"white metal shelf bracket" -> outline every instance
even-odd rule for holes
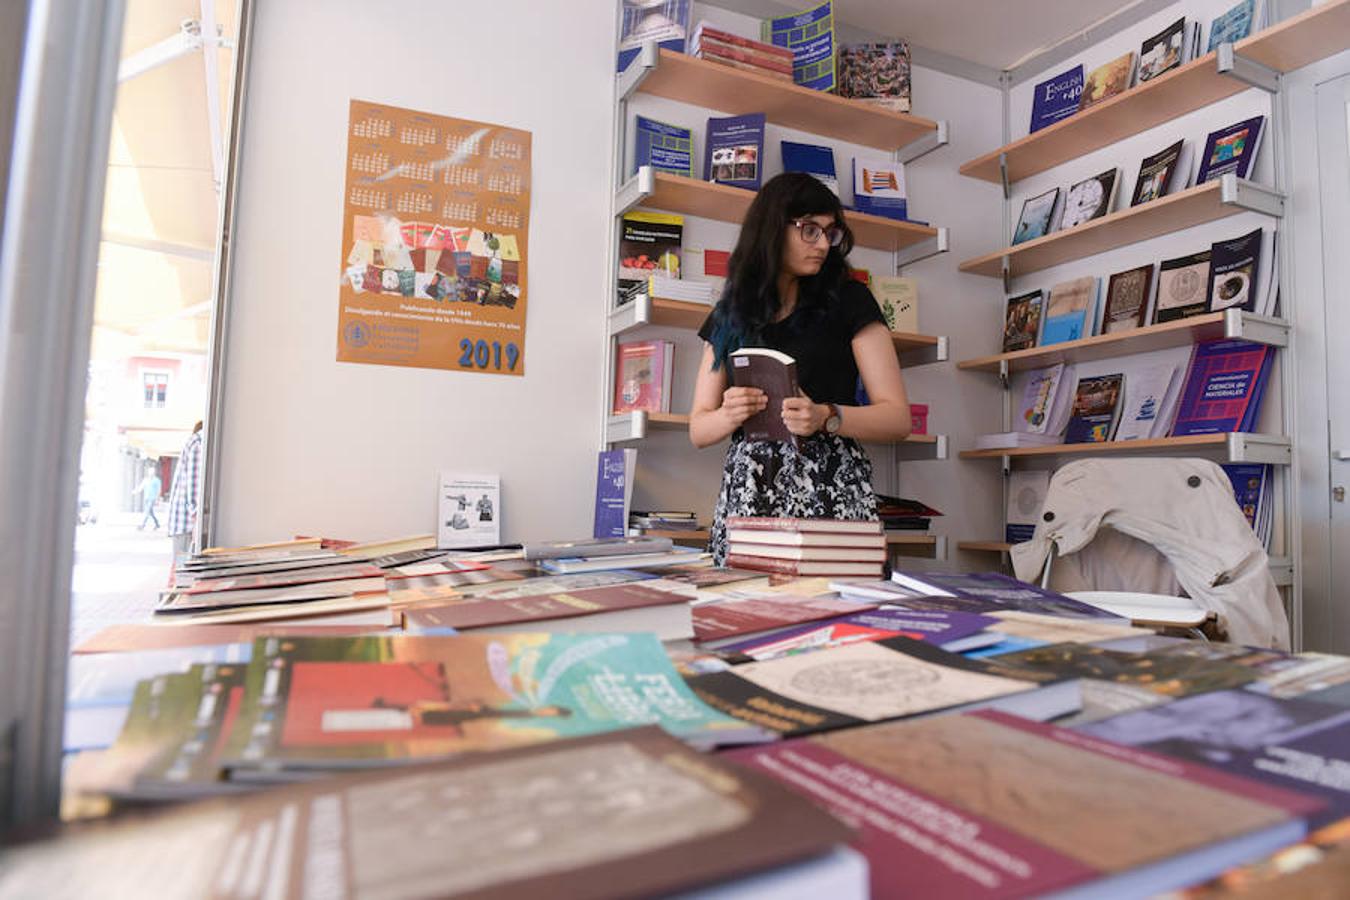
[[[935,130],[899,149],[896,154],[898,162],[909,163],[949,143],[948,124],[946,120],[939,120]]]
[[[906,247],[896,252],[895,257],[895,264],[897,268],[906,266],[936,255],[947,252],[949,248],[948,231],[947,227],[938,227],[936,236]]]
[[[893,445],[897,461],[902,460],[912,461],[917,460],[944,460],[948,458],[948,437],[944,434],[935,436],[935,442],[898,442]]]
[[[1010,199],[1010,184],[1008,175],[1007,160],[1006,153],[1001,152],[999,155],[999,169],[1000,181],[1003,193],[1003,198],[1006,200]]]
[[[1009,256],[1005,255],[1001,257],[1000,266],[1001,276],[1004,293],[1006,294],[1011,292],[1011,278],[1010,261]]]
[[[609,315],[609,332],[611,336],[617,336],[632,330],[643,325],[649,324],[651,320],[651,298],[646,294],[639,294],[634,299],[612,311]]]
[[[1292,560],[1288,557],[1269,557],[1269,567],[1273,578],[1277,587],[1291,586],[1294,581],[1294,566]]]
[[[1290,326],[1288,320],[1245,313],[1236,307],[1224,311],[1224,336],[1228,339],[1242,339],[1265,345],[1276,347],[1287,347],[1289,342]]]
[[[606,428],[606,441],[610,444],[645,439],[647,432],[647,413],[640,411],[619,415],[612,415],[607,419]]]
[[[1284,195],[1273,189],[1239,178],[1232,172],[1221,176],[1220,184],[1220,202],[1226,205],[1232,205],[1274,217],[1282,217],[1284,213]]]
[[[1289,465],[1293,459],[1289,438],[1281,435],[1268,435],[1249,433],[1229,433],[1226,437],[1226,450],[1228,462],[1266,463],[1277,465]]]
[[[945,336],[939,336],[936,344],[903,351],[899,356],[903,367],[907,368],[947,361],[949,357],[949,339]]]
[[[659,47],[654,41],[643,44],[636,56],[619,76],[619,100],[626,102],[648,76],[655,70],[659,63]]]
[[[655,178],[653,169],[648,166],[641,166],[636,175],[623,184],[616,193],[615,202],[615,217],[621,216],[640,204],[655,192]]]
[[[1218,73],[1273,94],[1281,89],[1281,74],[1276,70],[1236,53],[1233,43],[1223,43],[1216,48]]]
[[[1001,387],[1005,391],[1009,389],[1010,385],[1010,366],[1008,360],[1004,359],[999,361],[998,376]]]

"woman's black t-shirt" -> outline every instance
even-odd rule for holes
[[[829,302],[822,312],[799,306],[784,320],[766,325],[761,345],[788,354],[796,360],[798,382],[802,390],[816,403],[832,402],[842,405],[854,405],[859,374],[850,341],[863,328],[873,322],[886,323],[878,304],[868,288],[859,282],[848,279],[841,288],[837,299]],[[698,332],[703,340],[711,342],[714,317],[710,314]]]

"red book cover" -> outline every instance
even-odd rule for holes
[[[827,561],[821,562],[780,559],[740,554],[728,554],[725,562],[728,566],[778,574],[798,576],[869,576],[878,578],[882,576],[883,563],[845,562]]]
[[[854,846],[869,859],[872,895],[971,898],[1038,896],[1093,881],[1102,895],[1145,896],[1185,885],[1262,852],[1255,847],[1287,844],[1303,831],[1300,818],[1316,810],[1316,799],[996,711],[977,712],[879,724],[723,754],[786,782],[860,827]]]
[[[664,412],[669,410],[669,392],[671,344],[665,341],[619,343],[617,351],[613,413],[620,414],[636,411]]]
[[[844,600],[832,595],[805,597],[790,595],[776,595],[771,597],[698,605],[693,610],[695,640],[705,642],[762,632],[849,614],[875,608],[875,604],[867,604]]]
[[[508,599],[489,599],[472,600],[410,610],[405,613],[405,620],[411,628],[452,627],[460,630],[566,618],[643,607],[685,604],[689,599],[677,593],[636,584],[618,584],[567,592],[547,593]]]
[[[784,61],[791,67],[794,55],[791,49],[751,39],[722,30],[703,26],[696,34],[698,49],[702,50],[708,43],[728,45],[742,48],[772,58]]]
[[[699,56],[704,59],[721,62],[727,61],[741,63],[770,75],[786,73],[790,78],[791,64],[791,53],[785,63],[783,57],[764,54],[718,41],[707,40],[702,43],[699,50]]]

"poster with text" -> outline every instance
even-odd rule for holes
[[[520,375],[524,373],[531,134],[526,131],[355,100],[350,105],[338,326],[338,361]]]

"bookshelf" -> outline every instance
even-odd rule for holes
[[[1064,120],[963,164],[958,171],[965,176],[1008,185],[1111,144],[1258,85],[1274,91],[1277,82],[1269,76],[1298,69],[1350,46],[1350,0],[1330,0],[1227,47],[1215,51]]]
[[[1279,192],[1229,174],[1216,181],[1207,182],[1139,206],[1122,209],[1072,228],[1062,230],[962,262],[958,268],[964,272],[993,277],[1017,277],[1135,243],[1217,220],[1245,211],[1254,211],[1277,217],[1283,214],[1284,198]]]
[[[736,115],[762,112],[771,123],[888,152],[899,151],[904,162],[946,142],[945,123],[901,113],[798,86],[792,82],[737,69],[667,50],[646,47],[620,86],[625,95],[634,91]]]
[[[712,310],[708,304],[655,297],[642,294],[622,306],[612,310],[609,316],[609,328],[611,336],[618,336],[645,326],[660,326],[691,330],[699,328]],[[946,361],[949,357],[949,342],[947,337],[912,333],[892,332],[892,340],[903,366],[908,367]]]
[[[644,165],[633,178],[623,184],[616,193],[615,205],[618,216],[638,206],[740,224],[756,193],[745,189],[655,171]],[[902,255],[901,265],[947,250],[947,233],[945,229],[853,211],[845,210],[845,219],[854,233],[856,246]]]
[[[1053,365],[1062,362],[1075,364],[1131,354],[1167,349],[1218,338],[1241,339],[1278,347],[1288,346],[1290,326],[1284,319],[1259,316],[1236,309],[1232,309],[1124,331],[1099,335],[1073,341],[958,361],[959,369],[1008,373]]]
[[[1014,459],[1038,457],[1085,456],[1119,453],[1149,453],[1175,451],[1190,453],[1199,452],[1217,453],[1227,462],[1269,463],[1276,465],[1288,465],[1292,462],[1291,442],[1286,436],[1249,433],[1222,433],[1126,441],[1118,441],[972,450],[964,450],[959,453],[961,459]]]

